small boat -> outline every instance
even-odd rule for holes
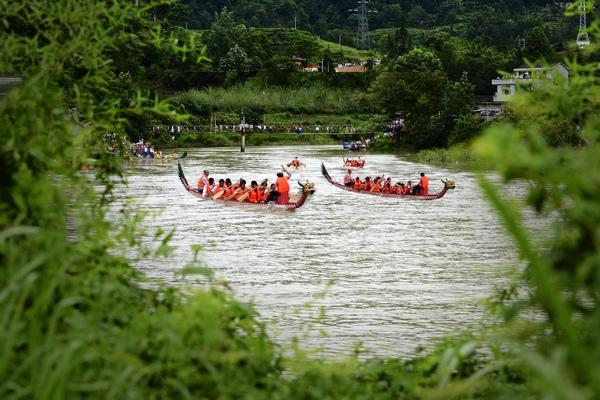
[[[322,162],[321,167],[322,173],[326,180],[333,185],[341,189],[352,192],[382,197],[399,198],[413,200],[433,200],[442,198],[449,189],[455,189],[455,182],[451,180],[442,180],[444,187],[440,192],[433,194],[426,195],[400,194],[392,193],[374,192],[358,190],[352,187],[345,186],[345,185],[334,180],[329,174],[324,164]]]
[[[302,189],[302,192],[300,196],[296,196],[290,195],[290,198],[297,197],[296,202],[282,203],[276,203],[272,202],[266,203],[255,203],[244,201],[239,202],[236,200],[213,199],[212,197],[204,197],[197,188],[190,186],[185,176],[181,165],[178,160],[178,175],[185,189],[194,196],[208,201],[212,201],[228,205],[238,205],[244,207],[268,209],[279,209],[292,211],[303,206],[308,198],[310,196],[315,192],[314,187],[314,183],[308,181],[303,184],[299,182],[298,183]]]
[[[344,163],[343,168],[348,169],[360,169],[365,167],[366,162],[363,158],[358,160],[352,159],[352,160],[348,158],[349,159],[344,159]],[[354,163],[356,164],[354,165],[348,165],[349,162]]]
[[[359,140],[360,141],[346,142],[342,142],[343,148],[344,150],[355,151],[366,150],[367,146],[366,144]]]
[[[299,168],[304,167],[307,165],[304,163],[299,161],[296,156],[296,158],[289,163],[287,163],[287,167],[293,168],[296,169],[301,169]]]

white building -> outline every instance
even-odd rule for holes
[[[518,86],[522,86],[529,85],[532,89],[546,82],[552,82],[561,79],[568,80],[569,74],[569,69],[564,63],[560,62],[555,65],[550,67],[538,67],[528,68],[530,67],[514,68],[512,76],[499,77],[492,80],[492,85],[496,86],[496,92],[494,96],[494,102],[505,102],[510,100],[516,92]]]

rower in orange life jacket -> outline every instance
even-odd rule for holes
[[[247,201],[252,203],[256,203],[260,201],[262,197],[260,189],[257,182],[252,180],[251,185],[251,190],[248,197]]]
[[[427,176],[422,172],[420,174],[420,179],[419,183],[420,189],[420,194],[423,195],[428,195],[428,186],[429,180]]]
[[[225,181],[224,179],[220,179],[217,186],[213,189],[213,194],[216,194],[221,192],[225,190]]]
[[[373,185],[371,191],[372,192],[381,192],[381,181],[379,177],[376,177],[376,178],[373,183]]]
[[[205,197],[209,197],[213,194],[212,193],[214,186],[214,180],[211,176],[211,178],[209,178],[207,183],[204,187],[202,192],[202,196]]]
[[[366,177],[365,180],[365,181],[361,187],[361,190],[368,191],[370,191],[371,190],[373,186],[373,182],[371,181],[370,177]]]
[[[288,180],[291,178],[291,175],[288,173],[286,177],[284,177],[283,172],[277,173],[276,188],[277,193],[278,191],[277,203],[280,204],[289,202],[289,192],[290,188]]]
[[[247,182],[243,179],[240,179],[238,188],[236,189],[237,193],[234,197],[236,200],[241,201],[242,197],[246,196],[247,198],[246,194],[248,191],[248,190],[245,185],[246,183]]]
[[[201,194],[204,188],[204,187],[208,182],[209,171],[204,169],[203,174],[199,179],[197,184],[198,190]]]
[[[362,182],[361,182],[359,177],[356,177],[353,184],[353,188],[357,190],[361,190],[360,189],[362,185]]]
[[[296,168],[301,166],[302,164],[298,159],[298,157],[296,157],[286,166],[290,167],[288,166],[296,167]]]
[[[226,178],[225,182],[225,186],[224,193],[222,197],[224,199],[232,195],[235,189],[233,188],[231,180],[228,178]]]
[[[393,189],[392,190],[391,182],[391,178],[388,177],[385,181],[383,185],[383,193],[391,193]]]

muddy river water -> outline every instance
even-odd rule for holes
[[[251,147],[244,154],[236,148],[187,149],[189,155],[181,162],[190,182],[196,182],[203,169],[209,169],[212,177],[273,178],[282,165],[297,155],[307,166],[293,172],[292,188],[297,187],[295,180],[310,180],[316,184],[316,192],[304,206],[294,212],[273,212],[242,209],[200,200],[185,192],[176,174],[176,163],[150,161],[128,164],[129,186],[118,191],[120,200],[134,199],[141,208],[155,213],[145,223],[165,229],[177,228],[172,242],[178,249],[167,259],[146,258],[138,266],[152,281],[176,285],[202,285],[191,279],[184,279],[176,272],[192,258],[191,244],[203,244],[202,260],[215,271],[217,277],[227,281],[239,299],[253,302],[273,337],[282,344],[289,343],[293,337],[300,337],[307,348],[319,348],[322,353],[335,356],[348,354],[358,341],[369,354],[389,356],[411,356],[419,346],[429,347],[439,338],[485,322],[482,300],[505,282],[505,268],[518,262],[513,245],[479,189],[474,173],[412,163],[396,155],[361,154],[368,162],[360,176],[385,174],[395,179],[416,181],[421,170],[430,177],[430,193],[442,189],[441,178],[455,179],[457,188],[438,201],[410,201],[369,196],[346,192],[327,183],[321,175],[320,165],[323,161],[333,177],[342,180],[342,157],[349,155],[338,146]]]

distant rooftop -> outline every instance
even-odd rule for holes
[[[17,76],[1,76],[0,74],[0,104],[3,100],[8,94],[11,88],[22,81],[22,78]]]

